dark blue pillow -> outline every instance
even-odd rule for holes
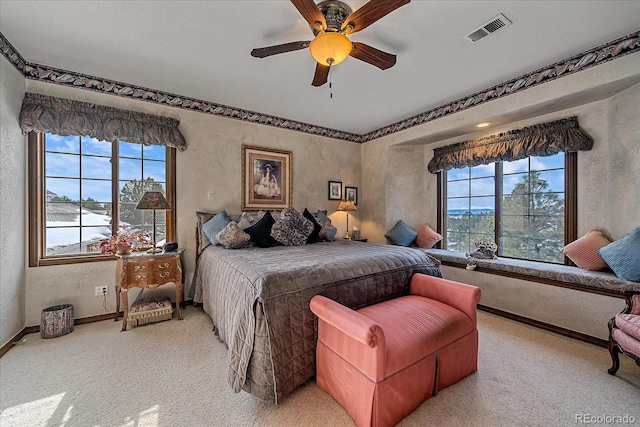
[[[598,252],[604,260],[618,277],[622,279],[634,282],[640,282],[640,227],[638,227],[620,239],[613,242],[599,249]]]
[[[385,236],[393,245],[408,246],[413,242],[418,235],[419,234],[409,227],[403,220],[399,220],[394,227],[385,234]]]
[[[321,240],[319,236],[322,227],[316,220],[313,214],[310,213],[306,207],[303,212],[303,216],[311,221],[313,225],[313,230],[307,239],[307,243],[315,243]]]
[[[264,248],[281,245],[280,243],[271,236],[271,230],[275,221],[268,210],[261,219],[253,225],[243,231],[251,236],[251,240],[256,246]]]

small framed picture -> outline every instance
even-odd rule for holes
[[[342,200],[342,182],[340,181],[328,181],[328,200]]]
[[[357,191],[357,187],[355,187],[345,186],[345,199],[353,201],[354,205],[357,205],[358,203]]]

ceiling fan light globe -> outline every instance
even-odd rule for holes
[[[343,34],[336,32],[325,32],[317,35],[311,42],[309,48],[311,54],[318,63],[327,66],[334,66],[344,61],[349,55],[352,50],[352,45],[349,39]]]

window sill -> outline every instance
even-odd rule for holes
[[[628,281],[618,278],[615,274],[605,271],[593,271],[583,270],[577,267],[531,261],[519,260],[507,258],[489,259],[480,259],[472,258],[476,266],[472,271],[478,271],[489,274],[493,274],[569,288],[589,292],[618,297],[623,297],[624,291],[640,291],[640,283]],[[438,249],[421,249],[427,254],[437,259],[444,265],[459,268],[467,268],[467,263],[471,259],[462,253]]]
[[[117,259],[115,255],[105,255],[100,254],[100,255],[75,256],[57,257],[51,257],[43,258],[39,259],[36,265],[30,265],[30,267],[41,267],[59,265],[65,265],[87,263],[94,262],[111,261]]]

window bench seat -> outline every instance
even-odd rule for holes
[[[577,267],[546,263],[505,258],[491,259],[480,259],[467,257],[464,253],[456,252],[440,249],[420,249],[430,256],[437,259],[444,265],[455,267],[466,268],[471,259],[476,266],[474,271],[481,271],[485,273],[501,275],[589,292],[623,298],[623,292],[628,290],[640,291],[640,283],[628,281],[618,278],[614,273],[605,271],[590,271],[581,269]]]

